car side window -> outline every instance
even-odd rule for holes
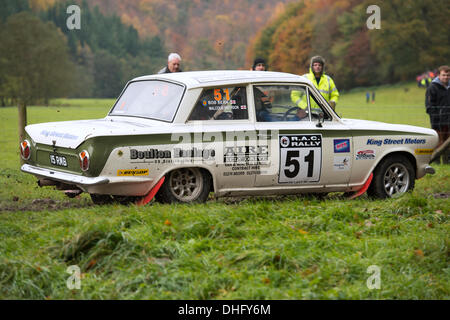
[[[310,121],[307,113],[308,105],[306,98],[306,89],[304,86],[286,85],[261,85],[253,87],[254,95],[256,118],[258,122],[291,121]]]
[[[248,119],[248,115],[246,91],[246,87],[218,87],[216,88],[208,88],[203,90],[188,120],[190,121],[197,120],[243,120]]]
[[[253,87],[254,95],[256,118],[258,122],[291,121],[317,121],[322,114],[325,120],[332,120],[331,116],[317,101],[314,95],[311,94],[311,91],[304,86],[288,85],[262,85]]]

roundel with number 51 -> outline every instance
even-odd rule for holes
[[[322,158],[322,134],[292,134],[288,135],[279,135],[279,144],[280,154],[279,183],[291,183],[293,184],[309,182],[319,182],[320,179]]]

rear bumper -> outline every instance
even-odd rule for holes
[[[98,194],[107,194],[129,196],[142,196],[147,194],[155,184],[155,180],[151,178],[133,177],[111,177],[107,178],[103,177],[87,177],[38,167],[25,164],[20,168],[24,172],[32,174],[39,179],[47,179],[63,183],[69,185],[74,185],[86,192]]]
[[[71,185],[75,185],[85,187],[107,184],[109,183],[109,179],[102,177],[86,177],[68,173],[61,172],[29,165],[25,164],[21,166],[21,171],[32,174],[40,178],[45,178],[56,181]]]

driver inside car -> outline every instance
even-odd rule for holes
[[[257,88],[254,88],[254,92],[256,113],[257,121],[260,122],[288,121],[300,121],[306,119],[308,115],[305,110],[299,107],[296,114],[293,115],[288,118],[284,119],[284,117],[272,111],[271,97],[268,96],[262,91]]]

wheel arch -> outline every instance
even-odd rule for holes
[[[398,151],[394,151],[383,155],[383,157],[381,157],[373,169],[372,172],[376,172],[374,171],[379,167],[383,160],[389,157],[398,155],[405,156],[411,163],[413,167],[415,172],[415,176],[417,176],[417,170],[418,170],[417,166],[417,162],[415,157],[414,156],[414,155],[407,151],[400,150]]]
[[[371,197],[382,199],[401,195],[409,191],[414,189],[415,181],[417,173],[417,162],[413,155],[408,152],[402,151],[395,151],[384,155],[379,160],[372,172],[373,174],[373,178],[367,190],[367,194]],[[407,174],[407,182],[403,181],[402,175],[394,175],[391,182],[390,180],[386,186],[386,170],[392,167],[394,165],[402,165],[404,170],[411,172]],[[390,186],[390,191],[388,192],[386,188]],[[390,175],[388,179],[392,179]],[[398,170],[397,166],[395,170]]]
[[[165,176],[167,180],[168,174],[173,171],[176,170],[183,168],[196,168],[200,169],[201,172],[206,174],[207,175],[208,175],[212,182],[210,192],[214,192],[216,189],[216,185],[215,187],[216,180],[210,169],[204,166],[200,165],[180,165],[182,166],[178,166],[170,168],[169,168],[162,173],[158,180]]]

